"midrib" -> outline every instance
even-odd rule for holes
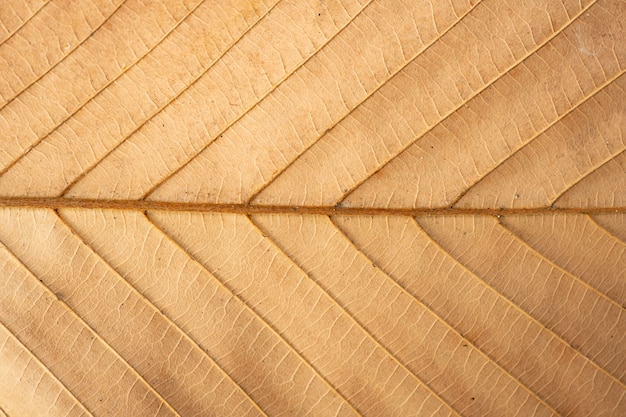
[[[68,208],[101,209],[110,209],[140,211],[152,210],[169,211],[208,212],[243,214],[287,214],[330,215],[363,215],[370,216],[383,215],[406,216],[439,215],[474,215],[493,216],[516,215],[551,214],[559,213],[572,214],[626,213],[626,206],[608,207],[555,207],[499,208],[462,208],[440,207],[392,208],[347,207],[339,205],[335,206],[299,206],[199,203],[141,200],[120,200],[41,197],[0,197],[0,207],[23,207],[57,209]]]

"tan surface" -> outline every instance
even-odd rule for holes
[[[626,416],[626,3],[622,0],[228,0],[1,0],[0,5],[0,416]]]

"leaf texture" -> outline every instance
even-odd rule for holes
[[[626,3],[622,0],[71,0],[3,0],[0,4],[0,416],[626,416]]]

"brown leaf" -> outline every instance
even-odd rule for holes
[[[626,4],[621,0],[154,0],[4,0],[0,5],[0,416],[621,416],[626,415]]]

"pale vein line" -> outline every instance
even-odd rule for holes
[[[190,9],[184,17],[180,20],[168,31],[150,48],[145,51],[141,56],[106,83],[98,90],[93,94],[76,109],[58,123],[50,130],[28,147],[26,151],[10,162],[7,166],[0,170],[0,176],[6,173],[15,165],[24,158],[37,146],[50,136],[61,127],[70,119],[83,109],[106,89],[143,60],[148,55],[152,52],[168,38],[194,11],[207,0],[200,0],[197,4]]]
[[[89,410],[85,406],[57,376],[29,349],[21,342],[15,333],[8,328],[6,326],[1,320],[0,325],[15,342],[29,355],[31,360],[37,364],[55,381],[56,381],[59,385],[70,397],[74,399],[76,404],[88,415],[94,417],[93,413]],[[14,254],[5,246],[3,246],[12,257],[16,258]],[[8,416],[10,415],[0,407],[0,411],[3,411]]]
[[[294,346],[272,325],[266,321],[263,317],[228,286],[213,272],[201,262],[187,249],[180,243],[162,229],[149,217],[148,213],[144,213],[145,218],[155,229],[179,249],[196,264],[203,270],[225,291],[234,299],[239,303],[242,308],[246,310],[261,323],[284,344],[299,358],[301,362],[311,370],[329,389],[332,392],[357,415],[362,415],[349,400],[340,393],[335,386],[328,381],[310,362],[306,360]]]
[[[312,59],[325,47],[334,39],[338,36],[360,15],[372,4],[374,0],[369,0],[362,8],[335,33],[294,69],[282,78],[253,104],[237,117],[230,122],[222,129],[207,143],[185,160],[185,162],[177,168],[169,173],[154,184],[141,198],[145,199],[176,174],[212,144],[217,142],[222,134],[234,125],[253,109],[256,107],[267,97],[308,62]],[[68,187],[66,191],[70,188]]]
[[[132,285],[111,265],[77,232],[62,216],[58,211],[55,211],[56,215],[64,226],[92,253],[117,277],[119,281],[123,282],[130,290],[133,293],[146,303],[152,309],[154,313],[159,314],[173,329],[177,331],[190,343],[192,347],[200,351],[204,357],[208,358],[225,377],[225,379],[231,382],[251,403],[262,415],[269,417],[264,411],[234,379],[203,349],[184,331],[164,313],[154,305],[151,301]],[[216,390],[217,393],[217,385]]]
[[[368,175],[351,186],[347,191],[343,193],[339,202],[343,201],[353,192],[374,175],[380,171],[415,143],[438,126],[442,125],[447,119],[472,100],[515,68],[531,57],[540,49],[551,41],[571,25],[576,19],[582,15],[598,1],[596,0],[583,9],[568,22],[556,32],[552,34],[541,43],[536,46],[524,57],[517,62],[511,65],[502,73],[479,89],[472,95],[467,98],[458,106],[452,110],[434,125],[429,128],[424,132],[406,144],[391,158],[378,167],[375,171]]]
[[[607,165],[613,161],[618,157],[622,155],[626,154],[626,148],[618,153],[608,158],[604,161],[580,177],[575,181],[569,185],[564,189],[554,198],[550,204],[553,205],[557,204],[558,200],[577,185],[582,182],[590,176],[595,172],[596,172],[603,167]]]
[[[18,92],[10,99],[0,106],[0,111],[2,110],[21,95],[23,93],[35,84],[56,67],[68,57],[85,42],[108,21],[111,19],[126,2],[128,0],[123,0],[101,23],[91,30],[90,34],[83,39],[75,45],[56,62],[46,70]]]
[[[554,408],[503,367],[493,358],[468,339],[430,307],[420,300],[392,277],[374,262],[375,269],[379,271],[396,287],[404,294],[413,300],[425,310],[431,314],[451,332],[460,335],[462,340],[468,344],[475,351],[512,380],[532,397],[536,398],[540,403],[553,412],[555,416],[561,415]],[[371,258],[365,254],[334,220],[330,215],[329,219],[339,233],[356,251],[367,259],[373,262]],[[412,216],[413,223],[415,220]]]
[[[517,238],[522,241],[530,248],[544,259],[549,260],[552,265],[558,266],[559,269],[566,272],[573,277],[577,277],[574,272],[567,271],[565,267],[559,267],[557,262],[552,260],[545,255],[537,248],[529,243],[519,235],[514,233],[512,229],[504,224],[500,218],[499,223]],[[593,218],[588,214],[584,213],[583,216],[588,219],[591,224],[598,229],[604,235],[611,238],[619,240],[619,239],[592,219]],[[581,282],[585,282],[587,286],[594,288],[596,292],[603,294],[606,298],[622,308],[626,309],[626,306],[622,306],[620,302],[609,295],[602,290],[587,282],[579,278]],[[588,241],[588,236],[579,237],[579,240]],[[587,228],[585,225],[585,231]],[[505,220],[506,216],[504,216]]]
[[[457,411],[414,372],[411,370],[388,349],[383,345],[381,341],[370,332],[363,324],[347,311],[345,307],[342,305],[328,293],[327,289],[309,275],[296,261],[292,259],[278,243],[271,237],[271,233],[261,228],[250,216],[246,216],[250,222],[280,254],[287,259],[299,270],[317,287],[318,287],[325,297],[338,307],[345,317],[352,321],[354,325],[362,331],[366,337],[373,341],[375,346],[379,348],[394,362],[420,385],[431,395],[454,414],[461,417]]]
[[[109,150],[99,159],[68,184],[59,195],[62,196],[71,190],[71,188],[79,182],[98,166],[101,162],[118,149],[129,138],[166,109],[177,99],[197,83],[232,49],[273,10],[282,0],[276,0],[274,4],[270,7],[251,25],[245,30],[218,55],[215,59],[188,84],[181,90],[168,100],[147,118],[122,138],[120,142]]]
[[[483,174],[461,193],[454,200],[450,205],[455,206],[463,196],[467,194],[472,188],[482,181],[495,170],[509,160],[515,155],[534,142],[534,140],[550,129],[572,112],[581,106],[624,74],[626,70],[621,71],[598,87],[589,95],[574,105],[564,113],[538,131],[525,143],[515,150],[494,166],[489,168],[487,172]]]
[[[14,32],[9,33],[7,37],[1,41],[0,42],[0,46],[7,42],[29,22],[46,6],[51,2],[51,0],[47,0],[41,4],[39,8],[34,11],[33,12],[30,16],[18,25],[13,31]]]
[[[605,227],[598,222],[592,215],[586,214],[586,217],[597,227],[604,233],[610,237],[620,242],[625,245],[626,245],[626,241],[623,240]],[[623,307],[626,308],[626,306]]]
[[[610,298],[605,294],[592,286],[575,275],[566,270],[547,257],[529,244],[506,225],[498,219],[498,224],[525,247],[533,253],[534,253],[541,259],[562,273],[568,276],[573,280],[581,284],[589,290],[619,309],[622,310],[622,306],[614,300]]]
[[[500,299],[504,301],[520,313],[529,320],[537,325],[543,330],[551,334],[554,340],[563,345],[565,349],[571,350],[581,357],[598,371],[602,373],[625,390],[626,390],[626,385],[605,369],[596,363],[585,354],[573,348],[566,340],[523,309],[501,293],[487,281],[476,274],[470,268],[460,261],[438,243],[420,224],[414,216],[413,219],[418,228],[430,241],[436,248],[448,258],[452,260],[464,270],[481,282]]]
[[[89,325],[82,319],[80,315],[76,312],[67,304],[58,297],[48,286],[38,279],[36,274],[34,274],[26,264],[11,250],[1,242],[9,254],[27,271],[29,276],[36,281],[36,285],[42,286],[43,291],[51,295],[53,299],[53,303],[57,302],[63,307],[65,307],[66,312],[72,316],[80,324],[81,324],[97,338],[102,344],[106,348],[128,369],[131,374],[134,374],[138,381],[143,382],[147,390],[152,393],[167,408],[175,415],[181,417],[174,409],[148,382],[114,349]]]

